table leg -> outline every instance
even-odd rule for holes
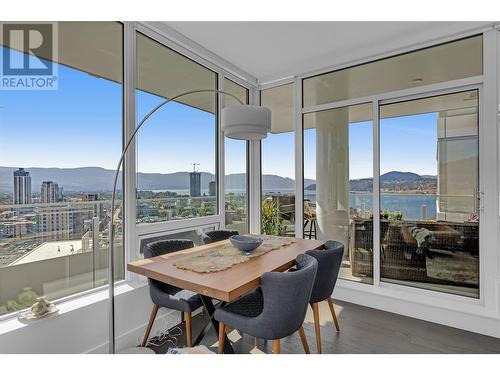
[[[210,329],[210,326],[212,326],[217,338],[219,333],[219,323],[215,320],[213,316],[215,312],[215,307],[212,302],[211,298],[206,296],[200,295],[205,309],[209,315],[210,321],[204,328],[194,341],[193,346],[199,345],[202,340],[207,333]],[[225,334],[224,347],[224,354],[234,354],[234,350],[229,340]],[[222,302],[221,305],[222,306],[226,303]]]

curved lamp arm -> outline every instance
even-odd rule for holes
[[[198,89],[184,92],[162,102],[155,107],[143,117],[127,142],[120,157],[115,173],[112,193],[111,206],[111,215],[109,227],[109,243],[108,266],[109,301],[109,353],[114,355],[115,349],[115,330],[114,307],[114,221],[115,211],[114,213],[116,191],[117,183],[121,167],[123,163],[126,154],[135,137],[139,130],[150,117],[158,110],[170,102],[174,101],[182,97],[197,93],[204,93],[208,92],[227,95],[233,98],[242,105],[245,105],[237,96],[225,91],[213,89]]]

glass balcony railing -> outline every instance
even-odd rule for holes
[[[52,203],[17,205],[0,205],[0,315],[29,307],[37,296],[43,295],[52,300],[104,285],[108,282],[107,277],[110,211],[111,203],[109,199],[95,201],[69,201]],[[124,279],[124,264],[122,240],[122,224],[120,202],[117,202],[115,221],[116,234],[115,239],[115,280]]]

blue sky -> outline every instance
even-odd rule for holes
[[[121,108],[121,85],[63,66],[59,66],[59,89],[54,91],[0,91],[0,165],[16,167],[57,167],[66,168],[88,166],[98,166],[114,170],[120,152],[122,119]],[[215,173],[215,115],[176,103],[170,103],[155,114],[141,130],[138,143],[138,170],[142,172],[166,173],[191,170],[193,162],[199,163],[198,170]],[[382,120],[380,129],[381,139],[381,173],[393,170],[411,171],[421,174],[436,174],[436,113]],[[294,133],[269,134],[262,144],[262,173],[294,178]],[[350,125],[350,178],[371,177],[372,153],[372,128],[370,122]],[[245,142],[225,139],[226,152],[225,165],[227,174],[245,172]],[[304,137],[304,172],[306,178],[315,178],[315,130],[306,130]],[[137,92],[138,115],[139,119],[162,99],[149,93]]]
[[[104,79],[100,79],[64,66],[59,66],[59,89],[52,91],[8,91],[0,90],[0,165],[18,167],[65,167],[96,166],[115,169],[120,152],[122,119],[121,110],[121,85]]]
[[[380,169],[382,174],[391,171],[409,171],[420,174],[437,175],[436,151],[437,135],[437,113],[423,114],[384,119],[380,120]],[[351,123],[349,127],[349,171],[351,179],[372,177],[373,163],[373,130],[371,121]],[[263,143],[262,169],[263,173],[278,174],[293,178],[294,174],[294,133],[284,133],[270,136]],[[307,129],[304,133],[304,178],[316,179],[316,129]]]
[[[437,175],[437,112],[417,115],[407,116],[385,119],[380,120],[380,169],[382,174],[393,170],[413,172],[422,175]]]

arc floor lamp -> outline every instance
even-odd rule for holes
[[[114,235],[115,203],[117,183],[121,167],[128,149],[134,140],[139,130],[154,113],[167,104],[183,97],[198,93],[211,93],[227,95],[235,99],[240,104],[226,107],[222,110],[221,119],[221,126],[222,130],[227,137],[235,139],[250,140],[259,140],[266,137],[271,128],[271,111],[264,107],[244,104],[237,96],[225,91],[213,89],[199,89],[184,92],[162,102],[156,106],[142,118],[136,127],[130,138],[126,143],[121,155],[115,172],[113,186],[111,204],[111,214],[109,226],[108,280],[109,288],[109,345],[108,347],[110,355],[115,353],[115,317],[114,294]]]

